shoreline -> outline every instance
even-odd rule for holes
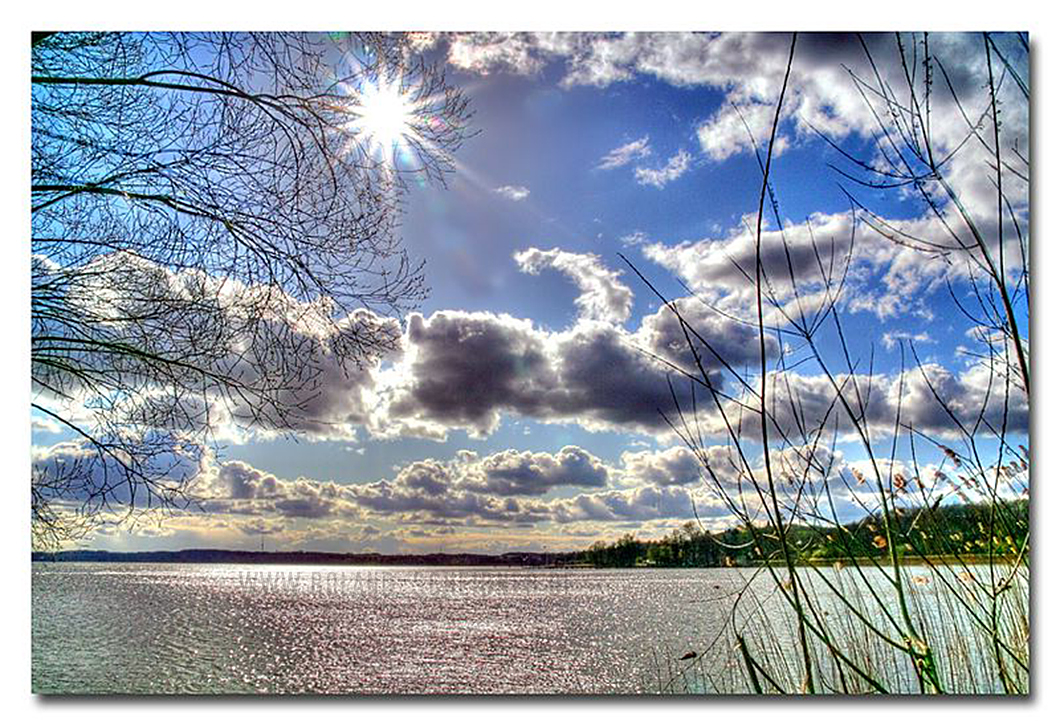
[[[58,552],[32,552],[31,561],[36,563],[130,563],[215,564],[323,566],[362,566],[392,567],[411,566],[438,567],[489,567],[555,569],[701,569],[757,568],[766,567],[766,562],[751,561],[731,566],[666,566],[639,564],[631,566],[601,566],[586,562],[569,560],[575,553],[560,553],[512,552],[499,555],[466,553],[398,554],[305,552],[261,552],[230,550],[192,550],[135,552],[113,552],[101,550],[73,550]],[[981,554],[971,554],[960,558],[950,555],[922,557],[904,557],[898,562],[902,566],[935,566],[988,565],[991,557]],[[797,567],[840,568],[879,565],[889,567],[890,561],[883,559],[858,558],[854,559],[822,559],[795,562]],[[1018,559],[995,557],[994,562],[1000,565],[1013,565]],[[778,563],[775,568],[784,568]]]

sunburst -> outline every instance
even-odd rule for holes
[[[400,82],[381,79],[375,81],[366,81],[353,96],[351,110],[356,119],[351,125],[359,141],[365,145],[373,155],[396,168],[402,155],[408,151],[409,143],[416,137],[417,101],[411,90],[403,87]]]

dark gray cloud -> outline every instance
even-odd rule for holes
[[[453,486],[450,468],[432,459],[417,461],[403,468],[395,478],[394,483],[398,488],[419,492],[426,495],[437,495],[444,494]]]
[[[384,403],[373,421],[374,431],[390,434],[427,434],[442,438],[449,428],[463,428],[475,435],[486,435],[495,430],[503,413],[511,413],[545,422],[573,422],[592,430],[604,429],[658,433],[669,430],[664,414],[673,420],[677,411],[670,382],[683,409],[690,405],[689,383],[681,371],[700,375],[685,336],[674,314],[665,308],[647,316],[633,334],[615,325],[584,319],[565,331],[552,332],[504,315],[455,311],[436,312],[428,318],[412,314],[404,346],[406,361],[386,374],[380,398]],[[723,315],[689,297],[675,302],[698,336],[692,339],[705,369],[715,383],[721,383],[724,362],[737,370],[758,360],[757,330],[752,326]],[[767,338],[767,356],[774,357],[778,350],[776,340]]]
[[[631,483],[648,484],[656,486],[679,486],[696,483],[700,480],[701,472],[700,463],[691,449],[685,446],[677,446],[663,450],[626,451],[622,454],[623,472],[624,478]]]
[[[75,423],[137,426],[143,430],[206,432],[224,440],[252,434],[296,433],[310,437],[351,437],[356,426],[367,421],[368,407],[363,394],[372,388],[379,350],[397,343],[402,332],[399,321],[362,309],[336,320],[330,301],[300,302],[275,286],[252,286],[209,276],[199,270],[173,271],[123,252],[97,256],[81,267],[58,274],[56,267],[40,257],[35,260],[34,273],[36,285],[57,284],[70,321],[67,328],[46,317],[36,322],[35,337],[81,336],[81,323],[95,328],[108,344],[144,351],[143,355],[112,356],[107,346],[70,346],[67,365],[89,371],[92,391],[62,372],[62,366],[41,365],[34,371],[36,394]],[[48,389],[62,390],[74,398],[92,395],[97,402],[92,412],[53,399]]]
[[[698,513],[702,516],[727,515],[728,511],[716,502],[701,494],[676,486],[659,487],[655,486],[641,486],[633,489],[612,490],[600,493],[584,494],[552,502],[555,520],[560,522],[581,521],[645,521],[657,519],[691,519]]]
[[[374,511],[400,514],[415,513],[433,520],[469,519],[490,522],[529,523],[549,519],[549,507],[531,499],[543,496],[556,487],[602,488],[609,484],[610,471],[598,458],[577,446],[567,446],[555,453],[507,450],[481,458],[465,452],[446,462],[428,459],[407,464],[390,480],[349,487],[351,494],[359,504]]]
[[[208,511],[244,515],[277,515],[294,518],[319,519],[355,513],[348,488],[332,482],[322,482],[304,479],[289,481],[260,470],[242,461],[229,461],[217,465],[204,473],[195,488],[205,500],[205,507]]]
[[[360,358],[356,352],[347,349],[349,342],[346,336],[376,336],[382,329],[384,335],[396,341],[400,339],[401,328],[398,320],[381,316],[368,310],[358,310],[336,323],[338,333],[320,336],[309,331],[292,330],[286,333],[302,355],[300,359],[306,368],[301,374],[305,379],[300,385],[280,394],[275,404],[251,393],[227,405],[227,413],[237,421],[250,421],[258,432],[288,432],[319,439],[349,439],[354,437],[356,427],[368,422],[371,406],[369,395],[375,386],[379,360],[371,358]],[[283,358],[282,350],[273,350],[259,365]],[[237,372],[246,376],[253,372],[244,365]],[[262,417],[261,409],[268,413],[276,410],[274,415]],[[353,353],[354,357],[346,357],[345,352]]]
[[[382,424],[400,424],[406,419],[418,419],[443,426],[465,427],[482,434],[493,430],[498,423],[500,411],[507,409],[535,417],[546,412],[541,403],[540,392],[555,388],[558,382],[547,348],[547,336],[534,329],[528,321],[482,313],[438,312],[426,320],[419,314],[410,315],[408,323],[406,353],[411,359],[396,390],[392,393]]]
[[[384,394],[390,399],[380,422],[407,434],[419,425],[443,434],[447,427],[463,427],[480,436],[494,431],[504,411],[547,422],[574,422],[589,428],[623,428],[659,432],[667,427],[659,412],[675,411],[667,379],[668,370],[636,347],[636,342],[627,332],[606,323],[583,321],[568,331],[552,333],[506,316],[452,311],[436,313],[426,320],[417,314],[410,317],[406,349],[411,362],[401,372],[400,380]]]
[[[635,336],[643,348],[670,361],[686,371],[698,374],[696,356],[714,382],[720,384],[722,372],[727,366],[737,370],[759,361],[758,327],[750,322],[719,313],[693,296],[672,300],[688,328],[687,336],[677,316],[669,307],[661,306],[656,312],[644,317]],[[779,353],[779,346],[774,336],[766,335],[766,355],[770,360]]]
[[[668,369],[652,360],[635,346],[627,334],[607,325],[583,324],[556,336],[553,357],[559,384],[543,396],[550,415],[558,419],[574,420],[589,428],[611,428],[659,431],[666,429],[663,414],[673,415],[675,407],[667,380]],[[679,400],[686,398],[684,386],[678,381]]]
[[[427,522],[433,521],[444,522],[462,521],[469,524],[482,523],[529,523],[548,520],[548,507],[527,500],[512,498],[504,498],[458,489],[447,490],[437,495],[432,495],[383,480],[373,484],[350,486],[351,495],[358,504],[369,511],[390,516],[397,516],[405,520]]]
[[[934,437],[950,438],[959,435],[961,425],[967,431],[973,430],[981,413],[984,424],[978,431],[999,430],[1007,414],[1007,432],[1014,434],[1027,433],[1029,420],[1029,410],[1026,394],[1016,387],[1010,387],[1006,406],[1004,379],[982,366],[974,366],[958,373],[935,364],[926,364],[903,375],[896,373],[874,375],[836,376],[834,384],[825,374],[810,375],[788,372],[771,374],[767,394],[772,439],[800,445],[823,429],[827,438],[834,432],[844,435],[855,433],[855,427],[848,409],[873,437],[890,435],[900,412],[901,424]],[[747,397],[742,408],[734,402],[725,406],[730,422],[747,439],[760,439],[760,426],[756,410],[757,401]],[[715,409],[702,415],[701,423],[706,429],[718,435],[725,431],[723,420]]]
[[[100,435],[97,445],[83,437],[46,447],[34,446],[31,451],[31,474],[33,491],[60,506],[71,504],[87,504],[89,511],[99,511],[126,506],[141,508],[158,505],[162,494],[178,505],[184,500],[181,494],[170,489],[201,474],[204,450],[201,445],[177,435],[161,435],[127,438],[117,435]]]
[[[608,486],[609,470],[598,458],[577,446],[566,446],[557,454],[522,452],[510,450],[488,456],[478,465],[484,480],[470,485],[500,495],[541,495],[556,487],[565,486],[596,488]]]

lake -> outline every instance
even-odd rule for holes
[[[644,693],[674,690],[710,690],[703,672],[725,678],[725,669],[736,667],[730,644],[713,642],[728,620],[731,601],[751,571],[730,569],[649,569],[617,570],[417,567],[341,567],[78,563],[33,563],[32,686],[37,693],[536,693],[569,694]],[[779,600],[774,586],[761,576],[752,587],[766,603]],[[692,661],[678,659],[689,651],[712,654]]]

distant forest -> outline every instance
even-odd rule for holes
[[[998,558],[1015,558],[1025,543],[1029,530],[1029,507],[1026,499],[1004,503],[995,510],[991,536],[991,508],[986,504],[960,504],[901,510],[895,512],[891,525],[902,532],[893,539],[900,541],[900,554],[904,560],[949,558],[956,561],[981,559],[992,554]],[[689,522],[664,538],[653,541],[639,541],[629,534],[612,543],[597,542],[587,550],[574,554],[577,560],[596,567],[624,567],[641,566],[678,567],[755,566],[770,560],[779,561],[780,551],[775,533],[771,528],[733,528],[718,534],[709,533],[693,522]],[[847,536],[837,536],[838,530],[833,526],[792,525],[788,530],[788,541],[800,563],[825,563],[867,559],[887,553],[888,544],[880,517],[869,516],[844,526]]]

